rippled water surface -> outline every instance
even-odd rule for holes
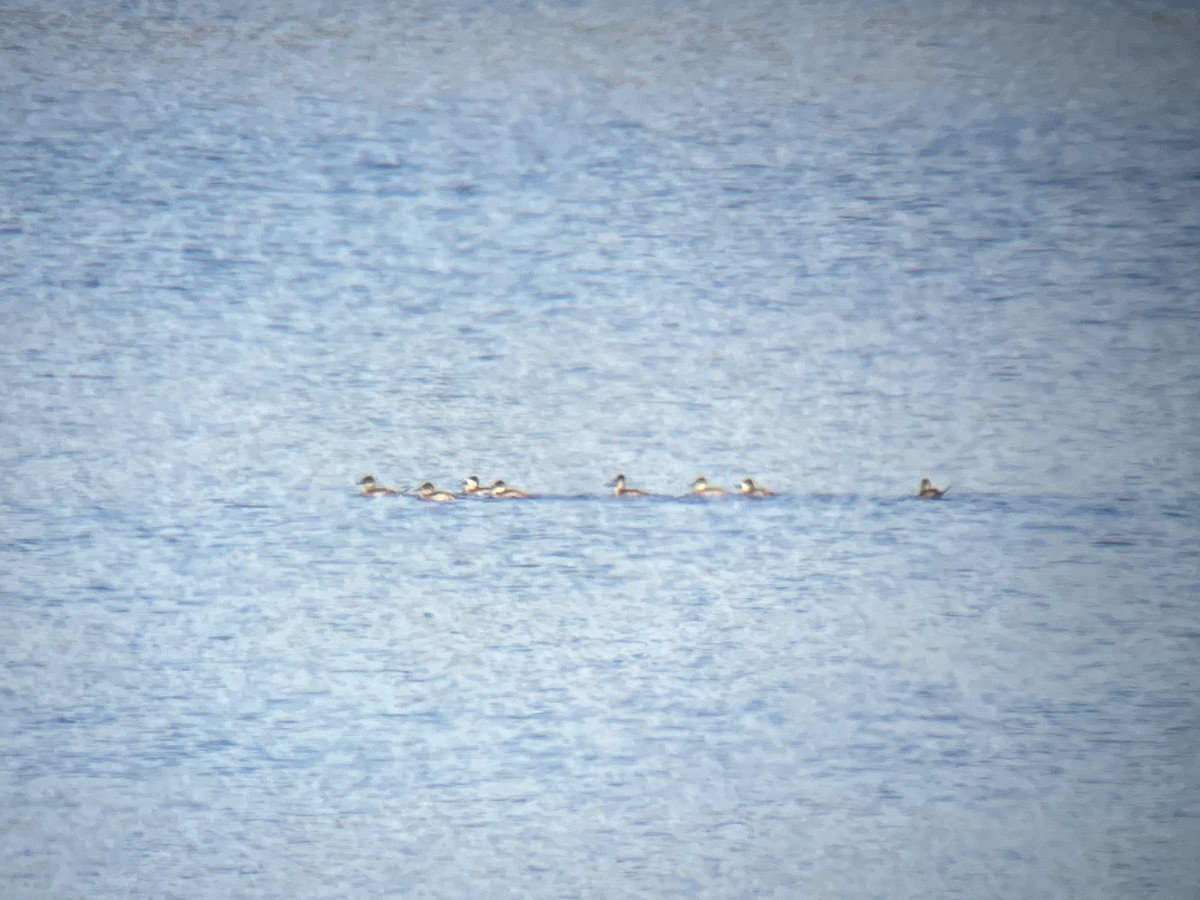
[[[7,897],[1192,897],[1200,876],[1200,640],[1200,18],[1188,3],[681,3],[232,4],[8,4],[0,54],[0,505],[0,895]],[[539,496],[518,502],[359,497],[354,480],[366,471],[399,488],[501,477]],[[780,492],[765,501],[684,497],[698,473],[729,488],[747,474]],[[617,502],[604,485],[619,470],[656,497]],[[911,499],[923,475],[951,488],[940,503]]]

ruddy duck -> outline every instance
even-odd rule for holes
[[[739,492],[740,496],[756,498],[762,498],[774,496],[775,492],[769,489],[758,486],[750,477],[745,477],[739,484]]]
[[[726,495],[726,490],[714,485],[709,485],[704,476],[699,476],[690,485],[692,494],[708,497],[717,497]]]
[[[464,482],[462,493],[465,495],[478,497],[485,496],[490,492],[494,485],[488,486],[481,485],[478,475],[470,475]]]
[[[934,487],[930,479],[926,477],[921,479],[918,492],[917,497],[921,499],[938,499],[942,498],[949,488],[941,489]]]
[[[616,475],[614,479],[607,484],[613,488],[613,496],[620,497],[634,498],[651,496],[648,492],[626,486],[626,476],[622,473]]]
[[[454,495],[447,491],[437,489],[432,482],[427,481],[421,484],[416,490],[416,495],[418,499],[431,502],[450,502],[455,500]]]
[[[376,482],[374,476],[370,474],[365,474],[358,479],[356,484],[361,485],[360,495],[369,497],[384,496],[394,496],[399,494],[399,491],[383,485]]]
[[[532,495],[518,489],[508,487],[504,481],[500,480],[496,480],[490,488],[490,496],[497,499],[521,499],[528,498]]]

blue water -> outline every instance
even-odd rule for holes
[[[636,3],[246,4],[202,1],[189,4],[9,4],[0,31],[0,575],[0,897],[431,897],[1193,898],[1200,874],[1200,117],[1200,18],[1190,3]],[[397,487],[499,477],[541,496],[525,502],[421,503],[409,496],[362,499],[353,482],[366,471]],[[682,497],[698,473],[728,487],[748,474],[781,493],[768,501]],[[616,502],[604,485],[619,470],[660,497]],[[910,499],[923,475],[951,488],[941,503]]]

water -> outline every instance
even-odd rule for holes
[[[529,4],[498,8],[464,1],[446,5],[41,5],[6,9],[0,69],[0,301],[3,305],[0,764],[0,895],[6,897],[1192,897],[1200,880],[1197,489],[1200,454],[1200,126],[1200,20],[1187,4],[1061,3],[1030,10],[978,4]],[[360,499],[353,480],[366,471],[395,486],[499,477],[542,495],[531,502],[424,505],[409,497]],[[769,501],[680,498],[698,473],[726,486],[749,474],[782,492]],[[663,497],[618,504],[603,485],[617,470]],[[940,504],[909,500],[923,474],[952,489]]]

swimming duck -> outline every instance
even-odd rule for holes
[[[758,486],[750,477],[745,477],[739,484],[739,492],[740,496],[756,498],[762,498],[775,496],[775,492],[769,489]]]
[[[918,492],[917,497],[921,499],[940,499],[948,491],[948,487],[941,489],[934,487],[930,479],[927,477],[921,479]]]
[[[400,492],[376,482],[374,476],[370,474],[365,474],[358,479],[355,483],[361,486],[360,494],[367,497],[386,496],[395,496]]]
[[[726,490],[714,485],[709,485],[704,476],[699,476],[690,485],[692,494],[708,497],[717,497],[726,495]]]
[[[416,490],[416,495],[418,499],[431,502],[450,502],[455,500],[454,496],[451,492],[437,489],[432,482],[426,481],[419,486]]]
[[[626,486],[626,476],[622,473],[615,475],[615,478],[607,484],[613,488],[613,497],[621,497],[634,498],[651,496],[648,492]]]
[[[462,494],[472,496],[486,496],[495,485],[487,486],[481,485],[478,475],[470,475],[464,482]]]
[[[508,487],[504,481],[500,480],[496,480],[492,485],[490,489],[490,496],[499,499],[522,499],[530,497],[531,495],[518,489]]]

